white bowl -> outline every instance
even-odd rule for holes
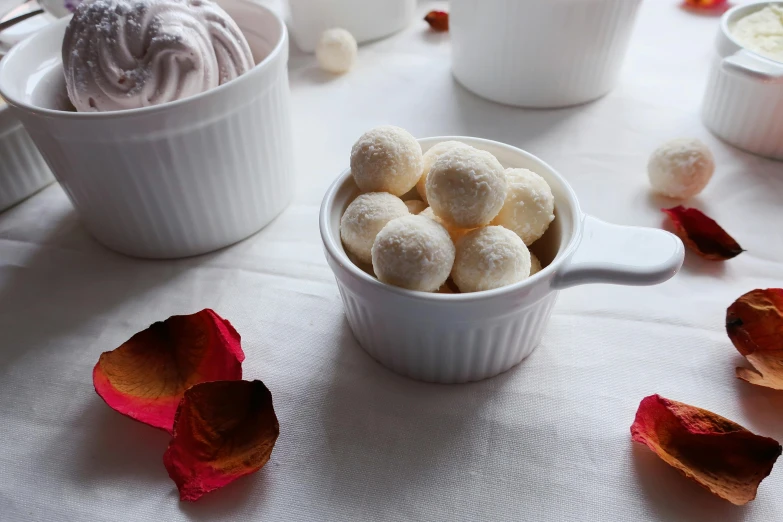
[[[770,3],[765,1],[737,6],[723,14],[716,41],[716,52],[713,57],[711,70],[702,108],[703,122],[717,136],[734,145],[749,152],[783,161],[783,63],[772,60],[744,48],[733,39],[728,27],[736,20],[761,9]]]
[[[617,81],[639,8],[642,0],[451,0],[450,28],[453,51],[453,73],[457,80],[469,90],[484,98],[510,105],[539,108],[563,107],[591,101],[608,93]]]
[[[412,20],[416,7],[416,0],[289,0],[291,15],[291,29],[294,40],[299,48],[306,52],[313,52],[324,30],[338,27],[348,30],[356,39],[358,43],[374,40],[390,35],[406,27]]]
[[[587,283],[610,283],[630,285],[648,285],[660,283],[672,277],[682,265],[685,250],[679,238],[663,230],[612,225],[583,214],[572,188],[553,168],[531,154],[505,144],[476,138],[440,137],[420,140],[424,152],[440,141],[457,140],[490,152],[507,168],[529,168],[545,178],[554,192],[556,218],[543,238],[534,244],[532,249],[547,266],[539,273],[520,283],[489,291],[465,294],[434,294],[411,291],[383,284],[350,261],[341,244],[339,226],[341,215],[358,192],[349,169],[342,173],[325,195],[320,212],[320,229],[328,263],[335,274],[348,322],[358,342],[370,355],[392,370],[415,379],[444,383],[455,383],[479,380],[504,372],[526,358],[540,342],[559,289]]]
[[[287,73],[288,39],[284,22],[267,8],[242,0],[223,0],[219,2],[237,22],[247,38],[257,63],[251,71],[228,83],[193,97],[162,105],[132,110],[97,113],[68,112],[61,58],[61,44],[68,19],[58,21],[15,47],[0,63],[0,90],[24,125],[77,210],[83,223],[95,238],[113,250],[138,257],[169,258],[195,255],[230,245],[260,230],[286,207],[292,195],[294,183],[293,156]]]
[[[20,122],[5,103],[0,100],[0,212],[12,206],[52,183],[54,179],[50,171],[35,145],[26,132]]]

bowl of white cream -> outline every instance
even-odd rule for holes
[[[702,112],[705,125],[720,138],[746,151],[778,160],[783,160],[783,2],[770,2],[766,1],[740,5],[726,12],[722,18],[716,42],[711,71],[703,104]]]

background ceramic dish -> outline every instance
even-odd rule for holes
[[[87,229],[103,244],[122,253],[140,257],[161,258],[183,257],[207,252],[240,241],[266,225],[286,207],[293,193],[294,177],[287,69],[288,39],[283,20],[264,7],[241,0],[225,0],[219,2],[237,22],[248,39],[258,66],[231,82],[188,99],[149,108],[100,113],[79,113],[62,110],[68,106],[62,71],[60,48],[67,20],[60,20],[15,47],[0,63],[0,87],[71,199]]]
[[[453,72],[458,81],[468,89],[482,97],[501,103],[526,107],[549,108],[573,105],[593,100],[608,93],[617,81],[641,1],[632,0],[451,0],[450,30],[453,49]]]
[[[716,52],[714,56],[702,110],[703,119],[706,126],[719,137],[736,146],[753,153],[783,161],[783,64],[764,57],[744,48],[734,40],[729,30],[730,25],[735,21],[764,7],[771,2],[757,2],[732,8],[723,15],[716,41]]]
[[[348,260],[340,240],[339,227],[341,214],[358,193],[349,169],[342,173],[325,195],[320,211],[320,229],[328,263],[335,274],[348,322],[358,342],[370,355],[392,370],[416,379],[444,383],[455,383],[479,380],[502,373],[526,358],[540,342],[559,289],[586,283],[609,283],[631,285],[648,285],[660,283],[672,277],[681,267],[685,249],[677,237],[662,230],[610,225],[582,213],[573,190],[557,172],[538,158],[517,148],[487,140],[459,137],[440,137],[420,140],[424,152],[439,141],[458,140],[493,153],[506,168],[529,168],[544,177],[551,186],[556,202],[556,218],[545,235],[532,248],[546,266],[542,271],[521,283],[490,291],[467,294],[432,294],[410,291],[383,284]]]
[[[5,103],[0,100],[0,212],[12,206],[53,182],[54,178],[42,157],[20,122]]]
[[[291,30],[297,46],[305,52],[313,52],[323,32],[328,29],[338,27],[349,30],[359,43],[385,37],[402,29],[410,23],[415,13],[416,0],[289,0],[291,15]]]

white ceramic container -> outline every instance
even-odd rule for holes
[[[288,40],[284,21],[266,8],[243,0],[223,0],[219,2],[235,20],[247,37],[257,63],[252,70],[227,84],[190,98],[148,108],[102,113],[79,113],[63,110],[67,105],[60,50],[67,19],[59,21],[13,48],[0,63],[0,89],[51,167],[91,234],[109,248],[133,256],[152,258],[174,258],[200,254],[232,244],[260,230],[286,207],[293,193],[294,173],[287,72]]]
[[[0,100],[0,212],[12,206],[53,182],[54,178],[35,145],[26,132],[20,122],[5,103]]]
[[[374,40],[390,35],[409,25],[415,13],[416,0],[289,0],[291,15],[291,29],[294,40],[299,48],[306,52],[313,52],[323,32],[332,28],[338,27],[348,30],[356,39],[358,43]]]
[[[608,93],[617,82],[641,0],[451,0],[450,27],[453,50],[453,73],[457,80],[470,91],[489,100],[511,105],[538,108],[564,107],[591,101]]]
[[[383,284],[350,261],[342,247],[339,231],[340,216],[358,192],[349,169],[342,173],[325,195],[320,212],[320,230],[328,262],[335,275],[349,325],[360,345],[373,357],[392,370],[415,379],[444,383],[457,383],[484,379],[506,371],[527,357],[540,342],[560,289],[587,283],[609,283],[631,285],[648,285],[660,283],[672,277],[681,267],[685,249],[677,237],[663,230],[612,225],[583,214],[572,188],[553,168],[534,156],[514,147],[482,139],[458,137],[420,139],[424,151],[440,141],[457,140],[490,152],[507,168],[529,168],[545,178],[554,192],[556,218],[543,238],[534,244],[533,250],[547,266],[541,272],[522,282],[495,290],[468,294],[434,294],[411,291]]]
[[[771,2],[756,2],[735,7],[725,13],[722,18],[716,41],[716,48],[703,104],[702,114],[705,125],[720,138],[746,151],[779,160],[783,160],[783,63],[766,58],[742,47],[731,35],[729,28],[735,21],[764,7]]]

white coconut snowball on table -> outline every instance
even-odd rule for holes
[[[350,32],[341,28],[335,28],[324,31],[317,45],[315,53],[319,66],[324,70],[336,74],[343,74],[352,69],[357,59],[358,49],[357,41]]]
[[[447,231],[455,244],[465,235],[473,229],[466,229],[457,227],[447,222],[435,215],[431,207],[426,208],[418,214],[433,220],[443,226]]]
[[[680,138],[666,142],[653,152],[648,163],[648,173],[650,184],[655,191],[663,195],[677,199],[687,199],[700,193],[706,186],[710,180],[715,170],[715,163],[712,153],[706,145],[698,139],[688,138]]]
[[[401,128],[393,126],[380,126],[369,131],[362,135],[352,147],[350,163],[353,177],[361,192],[387,192],[396,196],[402,196],[414,187],[421,173],[422,163],[421,146],[411,134]]]
[[[408,209],[411,214],[419,214],[427,208],[427,204],[420,200],[408,200],[404,202]]]
[[[419,195],[426,204],[428,201],[426,191],[426,180],[430,170],[435,161],[442,155],[447,152],[456,148],[469,148],[474,148],[464,143],[452,140],[439,143],[430,148],[427,152],[423,154],[423,160],[422,173],[420,178],[416,185],[416,189]]]
[[[453,280],[461,292],[465,293],[489,290],[513,284],[529,277],[531,269],[531,254],[517,234],[503,227],[497,226],[489,226],[472,231],[460,240],[458,244],[452,275]]]
[[[410,215],[392,220],[378,234],[372,247],[372,264],[377,277],[381,282],[410,290],[429,292],[438,291],[449,277],[454,263],[455,255],[455,247],[445,228],[431,219],[420,216]]]
[[[542,265],[539,259],[536,255],[531,252],[530,254],[531,260],[530,276],[534,275],[542,270]]]
[[[444,153],[433,164],[426,181],[426,191],[429,203],[435,215],[460,228],[473,228],[488,224],[498,213],[504,204],[508,187],[504,169],[497,159],[488,152],[472,148],[455,148]]]
[[[505,227],[520,236],[524,243],[528,246],[543,236],[550,224],[554,219],[554,196],[547,182],[539,175],[527,169],[507,169],[505,173],[508,184],[508,191],[504,204],[497,216],[493,219],[492,224]]]
[[[341,218],[340,227],[340,233],[343,244],[347,251],[361,262],[368,264],[372,262],[372,246],[376,236],[390,220],[409,215],[407,205],[397,197],[387,193],[379,192],[359,195],[348,207]]]

